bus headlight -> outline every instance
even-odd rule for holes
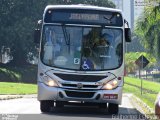
[[[102,89],[107,90],[111,90],[117,87],[118,85],[118,81],[119,80],[115,79],[113,80],[112,80],[106,83],[102,88]]]
[[[57,87],[58,86],[56,82],[48,76],[43,76],[43,83],[48,86],[53,87]]]

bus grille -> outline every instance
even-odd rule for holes
[[[68,97],[72,97],[83,98],[92,98],[93,97],[95,92],[84,92],[70,91],[65,91],[65,92]]]
[[[77,84],[62,84],[63,87],[66,87],[77,88]],[[98,88],[98,85],[83,85],[83,89],[88,88]]]
[[[87,75],[82,75],[68,74],[54,73],[55,75],[62,79],[66,81],[71,81],[86,82],[96,82],[101,80],[109,76],[101,76]]]

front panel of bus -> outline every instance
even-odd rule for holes
[[[124,65],[124,44],[123,21],[121,13],[114,11],[94,10],[90,9],[70,8],[50,8],[45,10],[42,29],[41,44],[40,61],[39,59],[38,82],[39,87],[38,96],[38,100],[48,100],[69,101],[74,100],[78,101],[99,102],[108,102],[120,104],[122,96],[123,77]]]

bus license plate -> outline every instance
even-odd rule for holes
[[[118,94],[104,94],[103,98],[106,99],[118,99]]]

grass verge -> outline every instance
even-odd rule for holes
[[[124,92],[128,93],[132,93],[138,97],[143,101],[150,107],[153,109],[154,109],[154,105],[158,92],[160,92],[160,84],[158,83],[148,81],[144,80],[143,81],[143,88],[144,88],[141,96],[141,92],[140,88],[141,84],[141,80],[136,78],[126,77],[125,76]],[[154,91],[155,92],[150,92],[150,91]]]
[[[37,85],[35,84],[28,84],[16,83],[4,82],[0,82],[0,94],[36,94],[37,92]]]

